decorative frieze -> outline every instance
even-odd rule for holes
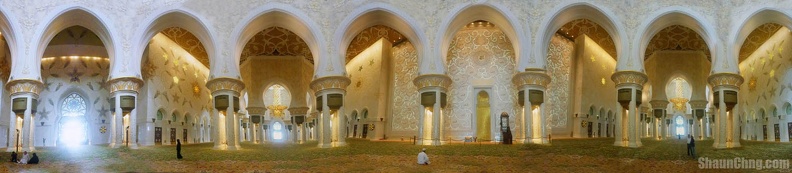
[[[688,102],[691,106],[692,109],[703,109],[707,107],[708,101],[704,100],[693,100]]]
[[[232,91],[236,94],[239,95],[245,87],[245,85],[241,80],[232,78],[215,78],[213,79],[212,79],[206,83],[207,88],[213,93],[225,90]]]
[[[446,75],[442,74],[427,74],[425,75],[421,75],[417,77],[413,80],[414,85],[419,89],[429,87],[439,87],[445,89],[449,88],[452,83],[452,81],[450,77]]]
[[[266,108],[260,107],[247,107],[246,109],[250,115],[264,115],[266,111]]]
[[[290,114],[294,116],[295,115],[303,115],[307,114],[307,113],[309,109],[308,107],[297,107],[293,108],[289,108],[288,110],[290,113]]]
[[[323,77],[316,79],[314,79],[310,84],[310,86],[313,91],[318,93],[320,91],[328,89],[340,89],[345,91],[346,87],[351,83],[351,81],[348,77],[344,76],[325,76],[327,77]]]
[[[513,76],[512,81],[515,86],[519,88],[526,85],[534,85],[546,88],[551,81],[551,77],[547,74],[545,70],[541,69],[527,69],[525,70],[527,71],[518,73]]]
[[[122,77],[118,78],[115,78],[108,81],[107,84],[108,84],[110,89],[110,93],[113,93],[117,91],[130,91],[137,92],[144,83],[142,79],[134,77]]]
[[[617,86],[629,84],[635,84],[641,86],[646,83],[648,79],[647,75],[641,72],[633,71],[616,71],[611,77],[611,78]]]
[[[12,95],[20,93],[34,93],[37,97],[40,93],[43,87],[43,83],[42,82],[38,80],[28,79],[16,79],[18,80],[13,80],[9,81],[6,85],[6,88],[10,93]]]
[[[713,74],[708,77],[708,81],[710,85],[714,87],[723,86],[728,86],[735,87],[739,90],[739,87],[744,81],[743,77],[737,74],[731,73],[716,73],[718,74]]]

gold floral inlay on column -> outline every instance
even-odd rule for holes
[[[445,89],[449,88],[452,83],[452,82],[451,78],[446,75],[440,74],[427,74],[425,75],[421,75],[417,77],[413,80],[413,84],[418,88],[435,87],[439,87]]]
[[[110,87],[110,93],[113,93],[117,91],[129,91],[138,92],[139,88],[144,84],[142,79],[134,77],[119,77],[121,78],[116,78],[112,79],[107,82]]]
[[[43,84],[41,81],[29,79],[19,79],[10,81],[6,84],[6,88],[10,93],[12,95],[19,93],[32,93],[38,96],[43,88]]]
[[[342,76],[328,76],[319,78],[313,80],[310,84],[311,89],[318,93],[320,91],[328,89],[340,89],[345,91],[348,85],[349,86],[351,82],[351,81],[348,77]]]
[[[206,85],[207,87],[212,93],[223,90],[228,90],[233,91],[235,94],[240,95],[238,94],[245,88],[245,84],[240,80],[231,78],[214,78],[207,82]]]

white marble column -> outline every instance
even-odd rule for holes
[[[319,78],[313,80],[310,85],[315,94],[316,98],[321,97],[322,101],[321,102],[322,105],[314,105],[318,108],[321,106],[321,109],[317,109],[321,112],[318,123],[319,131],[318,139],[319,141],[318,147],[323,148],[337,147],[346,145],[342,131],[343,130],[335,130],[336,135],[331,128],[345,128],[345,123],[336,121],[332,121],[332,117],[331,113],[333,113],[337,116],[344,116],[343,105],[329,105],[328,100],[328,95],[340,94],[343,103],[346,88],[351,82],[349,78],[345,76],[327,76]],[[332,142],[332,136],[339,136],[338,141]],[[338,117],[339,121],[344,119],[342,117]],[[331,124],[332,122],[338,122],[333,124]]]
[[[727,148],[740,147],[738,133],[735,133],[735,129],[738,128],[738,121],[736,117],[734,117],[733,109],[737,103],[736,100],[733,102],[728,102],[725,92],[739,92],[739,86],[743,83],[743,79],[741,75],[730,73],[717,73],[709,76],[708,80],[711,86],[713,86],[713,91],[717,93],[714,104],[717,110],[716,114],[715,123],[714,139],[713,148]]]
[[[544,69],[525,69],[525,72],[519,72],[513,76],[512,81],[516,88],[519,88],[524,94],[523,98],[524,100],[523,112],[522,116],[523,122],[522,126],[523,130],[521,133],[524,138],[522,141],[523,143],[546,144],[550,142],[548,138],[549,136],[546,126],[545,104],[546,98],[546,89],[551,80],[551,79]],[[533,97],[542,97],[540,98],[532,98],[531,91],[537,91],[542,93]],[[535,100],[537,102],[532,102],[531,100]]]
[[[27,79],[17,79],[6,82],[6,89],[9,91],[11,100],[9,108],[13,108],[13,100],[18,98],[21,99],[26,99],[26,105],[23,112],[11,113],[9,119],[10,127],[8,135],[9,137],[9,146],[7,151],[16,151],[18,146],[20,151],[27,151],[32,152],[36,150],[34,143],[35,139],[35,114],[33,106],[34,100],[38,98],[40,92],[43,86],[42,81]],[[19,130],[19,137],[17,140],[16,130]]]
[[[442,115],[443,104],[446,101],[442,99],[442,95],[451,84],[451,79],[447,75],[439,74],[428,74],[424,75],[420,75],[413,80],[413,84],[418,88],[420,94],[427,93],[434,93],[434,102],[428,101],[424,104],[423,98],[419,94],[419,100],[415,100],[421,104],[420,109],[419,130],[417,136],[417,145],[433,145],[437,146],[442,144],[442,136],[441,136],[443,128],[441,123],[443,114]],[[427,121],[426,112],[431,112],[431,119]],[[427,129],[429,133],[426,137]],[[380,129],[385,127],[376,127]]]
[[[643,88],[643,84],[647,82],[647,76],[641,72],[629,71],[618,71],[612,75],[611,79],[616,83],[617,93],[618,94],[618,90],[628,90],[630,94],[629,98],[630,98],[629,102],[624,101],[620,101],[622,108],[620,112],[621,124],[622,139],[616,139],[615,145],[626,147],[633,147],[633,148],[642,146],[640,136],[638,133],[638,128],[640,121],[640,111],[637,106],[639,107],[642,97],[638,92]]]
[[[214,117],[212,129],[214,144],[214,149],[225,150],[237,150],[241,149],[239,142],[240,125],[238,120],[241,118],[235,111],[240,108],[235,108],[235,106],[240,106],[234,104],[234,98],[239,96],[241,91],[243,90],[245,86],[243,82],[237,79],[231,78],[214,78],[207,82],[206,86],[211,91],[213,104],[212,107],[215,108],[212,113]],[[226,103],[227,107],[218,107],[218,96],[223,96],[227,97]]]

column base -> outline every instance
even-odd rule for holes
[[[539,144],[547,144],[550,142],[546,139],[548,138],[532,138],[531,140],[530,138],[530,143]]]
[[[24,150],[22,151],[35,152],[36,150],[36,148],[32,146],[30,147],[28,147]]]
[[[227,149],[227,145],[223,144],[215,144],[213,148],[215,150],[225,150]]]
[[[631,141],[629,142],[627,147],[633,148],[637,148],[642,146],[642,143],[639,141]]]
[[[227,148],[227,150],[240,150],[242,149],[240,145],[238,144],[234,145],[229,145]]]
[[[6,150],[6,152],[15,152],[16,150],[16,146],[10,146],[12,147],[8,147]]]
[[[120,148],[120,144],[114,143],[110,143],[109,146],[111,148]]]
[[[431,145],[435,146],[439,146],[442,145],[441,141],[439,139],[435,139],[431,141]]]
[[[328,143],[326,144],[321,143],[317,145],[319,146],[317,147],[322,148],[332,148],[332,145]]]
[[[741,144],[738,142],[727,142],[727,146],[730,148],[736,148],[741,147]]]
[[[716,141],[713,145],[713,148],[720,149],[724,149],[728,148],[726,144],[727,143],[720,143]]]
[[[135,143],[131,143],[133,144],[129,144],[129,148],[132,149],[139,149],[139,145]]]
[[[344,141],[339,141],[341,142],[334,142],[332,143],[332,147],[340,147],[345,146],[348,144]]]

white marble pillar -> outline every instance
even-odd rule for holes
[[[622,125],[621,130],[622,134],[621,139],[616,139],[615,145],[626,147],[633,147],[633,148],[642,146],[640,136],[638,133],[638,128],[640,121],[640,111],[638,107],[642,97],[638,92],[643,88],[643,84],[647,82],[647,76],[641,72],[631,71],[618,71],[612,75],[611,79],[616,83],[617,90],[629,90],[630,94],[630,98],[629,102],[620,102],[623,110],[619,111],[622,123],[618,123]]]
[[[732,103],[727,103],[725,98],[727,98],[725,92],[729,91],[738,92],[743,80],[742,76],[732,73],[717,73],[709,76],[708,80],[711,86],[713,86],[713,91],[719,93],[715,99],[715,104],[717,109],[715,121],[714,141],[713,146],[715,148],[727,148],[740,147],[739,138],[735,132],[738,122],[737,118],[733,116],[735,110],[731,110],[735,107],[736,102]]]
[[[525,69],[525,71],[515,74],[512,79],[513,84],[524,93],[524,103],[522,120],[523,118],[523,137],[524,135],[523,143],[546,144],[550,142],[548,138],[549,134],[546,124],[545,105],[547,99],[546,89],[551,80],[551,79],[544,69]],[[541,98],[531,98],[530,90],[538,91],[541,92]],[[541,102],[531,102],[531,100],[537,100]]]
[[[245,86],[243,82],[237,79],[231,78],[214,78],[206,83],[207,88],[211,91],[213,104],[212,107],[217,107],[217,96],[227,96],[228,107],[222,108],[220,110],[214,109],[211,116],[214,116],[212,129],[211,132],[216,135],[211,139],[215,140],[213,149],[228,150],[237,150],[241,149],[239,142],[240,125],[238,120],[240,119],[239,115],[235,112],[235,107],[240,105],[234,105],[234,98],[239,96]]]

